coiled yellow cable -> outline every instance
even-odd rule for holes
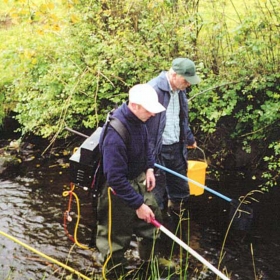
[[[70,191],[65,191],[63,192],[63,196],[67,197],[70,193],[71,194],[75,197],[77,204],[77,219],[74,232],[74,241],[76,245],[83,249],[91,249],[91,248],[87,246],[80,243],[79,242],[77,236],[79,223],[80,221],[80,204],[79,199],[77,195],[73,190],[74,190],[74,188]]]
[[[102,276],[104,280],[106,280],[106,268],[109,261],[112,256],[112,243],[111,239],[112,221],[112,208],[111,195],[111,191],[114,192],[114,190],[110,187],[108,187],[108,192],[107,190],[108,198],[108,238],[109,250],[109,254],[107,258],[102,267]],[[71,194],[75,197],[77,204],[77,219],[74,232],[74,241],[80,248],[85,249],[92,249],[78,242],[77,235],[80,218],[80,206],[79,199],[77,195],[74,191],[74,187],[69,191],[64,191],[63,194],[65,197]]]

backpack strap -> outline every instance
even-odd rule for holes
[[[128,146],[130,138],[128,132],[126,128],[121,121],[117,118],[111,116],[109,119],[110,121],[109,123],[116,131],[121,137],[123,140],[126,146]]]

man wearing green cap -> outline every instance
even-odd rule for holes
[[[147,122],[147,125],[150,136],[150,144],[156,160],[156,162],[185,176],[187,168],[187,146],[196,147],[196,141],[189,127],[188,118],[188,103],[186,93],[190,91],[192,85],[198,84],[200,80],[196,73],[196,68],[194,62],[187,58],[177,58],[173,60],[171,68],[167,71],[163,71],[155,78],[148,82],[156,91],[159,97],[159,101],[167,110],[158,114]],[[187,182],[169,173],[158,170],[158,174],[156,183],[157,185],[154,192],[158,202],[162,209],[166,207],[168,200],[168,212],[170,216],[174,218],[174,226],[178,221],[178,216],[182,212],[189,197],[189,187]]]

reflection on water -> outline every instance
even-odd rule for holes
[[[224,255],[221,269],[224,265],[228,271],[232,271],[231,279],[243,279],[241,280],[262,279],[273,280],[280,279],[280,268],[277,264],[280,256],[280,239],[279,235],[280,231],[278,214],[280,210],[280,204],[279,200],[280,196],[278,189],[276,188],[269,193],[255,195],[255,198],[259,200],[251,205],[254,210],[254,214],[253,223],[248,231],[244,232],[237,229],[231,228],[227,236],[224,247]],[[203,196],[195,197],[195,209],[199,208],[198,212],[193,209],[193,219],[199,224],[201,235],[199,242],[205,257],[212,259],[214,265],[218,265],[215,256],[219,256],[229,223],[228,214],[231,207],[229,203],[205,193]],[[239,197],[240,193],[240,189],[236,188],[231,197]],[[244,184],[244,181],[238,183],[236,178],[232,181],[237,186],[242,183]],[[219,193],[226,188],[220,188]]]
[[[66,236],[62,225],[64,207],[67,207],[66,200],[62,197],[63,185],[50,187],[46,184],[39,185],[29,180],[26,184],[8,181],[0,181],[0,209],[1,231],[2,231],[16,238],[22,242],[55,259],[71,267],[72,263],[80,272],[92,266],[91,255],[91,251],[74,248],[70,256],[69,253],[73,244]],[[62,279],[54,277],[61,274],[62,269],[53,264],[49,261],[1,235],[0,236],[0,279],[7,279],[10,272],[13,279],[42,279],[47,276],[49,277],[43,279]],[[79,231],[83,233],[83,225]],[[84,234],[89,234],[88,230]],[[81,240],[83,238],[81,233]]]
[[[62,192],[69,187],[67,169],[62,169],[59,165],[55,168],[50,168],[47,164],[44,169],[40,168],[40,172],[26,168],[21,176],[12,179],[0,181],[0,215],[1,225],[0,230],[14,237],[45,254],[83,273],[87,274],[94,269],[91,251],[72,246],[73,244],[66,235],[63,226],[63,214],[67,207],[68,199],[62,196]],[[225,253],[221,268],[227,267],[228,272],[232,272],[231,279],[249,280],[255,279],[254,270],[258,279],[266,279],[275,280],[280,278],[280,272],[278,261],[280,256],[279,227],[279,220],[277,216],[279,212],[279,196],[275,190],[268,194],[264,195],[255,210],[256,221],[251,232],[245,236],[242,232],[231,231],[224,248]],[[204,193],[202,196],[190,198],[191,238],[190,246],[217,267],[221,247],[228,222],[227,218],[229,207],[228,203],[216,198]],[[40,256],[33,253],[14,242],[0,235],[0,279],[7,279],[10,272],[12,276],[8,279],[63,279],[63,269]],[[90,240],[91,212],[90,200],[85,192],[77,189],[82,205],[82,217],[78,237],[80,242],[88,245]],[[215,279],[214,275],[204,277],[199,279]],[[74,223],[69,229],[70,234],[74,232]],[[73,218],[77,209],[72,209]],[[197,263],[197,268],[202,269],[201,264]],[[66,271],[64,275],[71,274]]]

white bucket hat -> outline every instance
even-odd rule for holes
[[[129,90],[129,101],[136,104],[140,105],[145,108],[145,109],[151,113],[159,113],[165,110],[166,110],[158,101],[158,96],[156,92],[153,88],[153,87],[147,84],[138,84],[134,86]]]

